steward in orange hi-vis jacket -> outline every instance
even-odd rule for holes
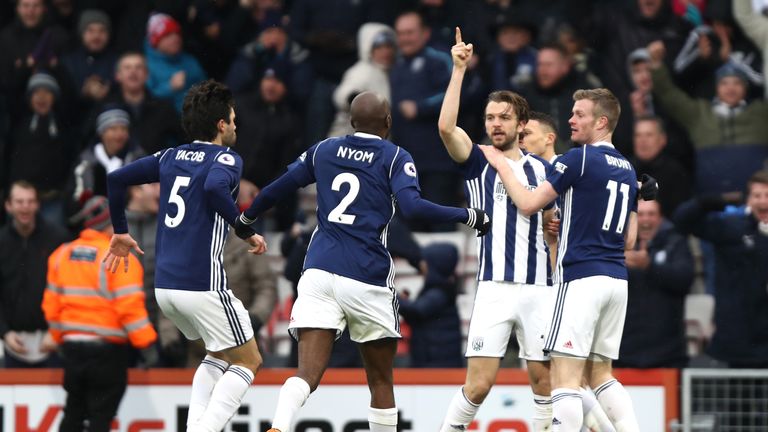
[[[107,201],[105,197],[97,196],[90,199],[73,219],[84,224],[85,228],[77,239],[56,249],[48,259],[48,285],[43,298],[42,306],[53,340],[60,345],[65,368],[64,387],[67,392],[67,399],[60,431],[82,431],[84,422],[88,420],[90,432],[102,431],[108,432],[127,385],[127,370],[135,356],[130,346],[142,350],[146,363],[152,363],[148,357],[156,357],[153,344],[158,337],[148,318],[143,287],[143,270],[137,258],[131,256],[129,270],[113,273],[108,271],[102,261],[108,252],[112,229]]]

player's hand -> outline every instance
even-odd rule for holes
[[[479,148],[483,153],[489,163],[493,168],[498,170],[498,167],[502,165],[507,163],[504,155],[502,151],[491,145],[480,145]]]
[[[247,251],[256,255],[260,255],[266,252],[267,248],[266,242],[262,236],[257,234],[255,234],[245,240],[253,247]]]
[[[240,238],[247,241],[251,237],[256,234],[255,230],[250,226],[254,221],[249,222],[242,212],[239,217],[236,219],[234,227],[236,235]]]
[[[639,187],[639,195],[643,200],[647,201],[656,200],[659,190],[659,186],[657,180],[647,174],[642,174]]]
[[[133,248],[138,254],[143,255],[144,251],[140,248],[135,240],[127,233],[123,234],[113,234],[111,240],[108,254],[105,257],[103,261],[106,265],[107,269],[113,273],[119,268],[121,259],[124,263],[124,271],[128,273],[129,262],[128,255]]]
[[[490,218],[483,210],[475,208],[470,208],[466,210],[468,210],[469,216],[468,221],[465,223],[470,227],[477,230],[478,232],[477,236],[480,237],[485,235],[489,230],[491,226],[491,222]]]
[[[462,40],[461,32],[459,27],[456,27],[455,32],[455,45],[451,49],[451,54],[454,66],[454,67],[464,69],[468,66],[473,56],[473,44],[465,44]]]
[[[561,222],[560,219],[551,219],[546,225],[544,228],[546,232],[550,235],[555,237],[556,239],[559,235],[560,226]]]

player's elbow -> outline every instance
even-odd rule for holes
[[[517,206],[519,212],[523,214],[524,216],[529,217],[537,213],[540,209],[531,203],[523,203],[523,205],[519,206]]]

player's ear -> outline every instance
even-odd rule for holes
[[[387,114],[386,119],[385,117],[385,122],[387,130],[391,129],[392,123],[392,119],[391,114]]]

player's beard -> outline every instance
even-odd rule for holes
[[[501,151],[504,152],[513,148],[514,146],[518,141],[517,135],[513,138],[508,138],[498,144],[492,140],[492,145]]]
[[[236,133],[237,132],[233,131],[231,133],[227,134],[225,134],[222,138],[222,144],[225,146],[229,147],[233,147],[235,146],[237,137],[236,138]]]

